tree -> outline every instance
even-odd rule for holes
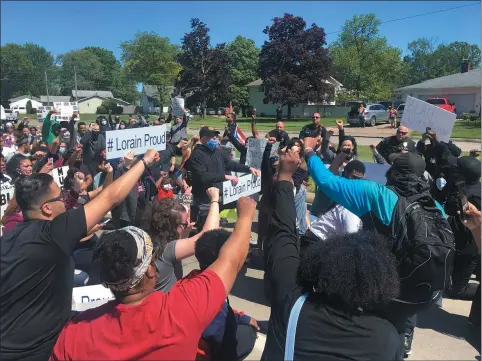
[[[265,102],[288,106],[288,118],[291,118],[291,107],[302,103],[315,102],[324,102],[331,90],[329,86],[325,81],[331,74],[331,60],[325,47],[326,43],[324,30],[313,23],[310,28],[306,29],[306,22],[300,17],[296,17],[290,14],[285,14],[282,18],[275,17],[271,26],[265,28],[263,32],[268,35],[269,40],[264,42],[260,54],[260,73],[265,89]]]
[[[251,39],[246,38],[241,36],[237,36],[234,41],[226,45],[226,50],[230,60],[230,69],[231,85],[230,87],[232,104],[241,108],[243,116],[246,116],[246,109],[249,105],[249,93],[246,85],[257,79],[259,72],[259,57],[260,49],[256,47],[255,42]]]
[[[114,97],[122,99],[130,103],[133,103],[139,99],[140,97],[139,91],[137,89],[136,82],[128,77],[125,73],[124,69],[123,68],[116,70],[115,69],[112,75],[112,84],[110,89],[113,93]]]
[[[23,45],[23,49],[33,68],[31,76],[28,81],[29,85],[29,94],[33,96],[40,96],[41,94],[45,94],[46,90],[45,77],[45,72],[47,72],[49,83],[49,92],[52,84],[56,83],[56,71],[54,67],[54,58],[51,53],[46,50],[45,48],[33,43],[28,43]],[[52,96],[56,91],[52,91]]]
[[[28,100],[26,104],[26,113],[28,114],[32,114],[32,104],[31,100]]]
[[[230,82],[229,57],[224,44],[219,44],[214,47],[210,46],[209,28],[202,22],[199,19],[195,18],[191,20],[191,32],[185,34],[182,40],[182,51],[177,57],[178,62],[182,66],[176,86],[178,92],[184,95],[189,93],[198,100],[205,113],[207,102],[215,102],[219,105],[226,104],[230,101],[229,80]]]
[[[109,109],[114,114],[122,114],[123,112],[123,107],[117,105],[117,102],[113,99],[108,99],[103,101],[100,107],[98,107],[98,109],[101,108],[105,109],[108,113]]]
[[[122,60],[124,64],[125,74],[137,82],[156,86],[158,90],[158,100],[160,104],[160,108],[169,101],[173,84],[179,73],[180,67],[176,60],[176,56],[179,52],[178,46],[171,44],[169,39],[152,32],[138,32],[133,40],[127,41],[121,43],[122,53]]]
[[[337,40],[329,46],[334,65],[334,77],[342,83],[345,89],[353,91],[357,98],[362,98],[376,100],[389,99],[393,89],[398,87],[402,83],[405,76],[406,68],[401,60],[401,50],[390,46],[385,38],[378,35],[379,20],[372,14],[356,15],[350,20],[346,21]]]
[[[462,60],[467,59],[472,68],[479,67],[481,62],[481,51],[478,45],[464,42],[453,42],[447,45],[441,44],[436,47],[436,42],[432,39],[420,38],[408,44],[409,55],[404,57],[404,62],[410,69],[405,80],[406,85],[411,84],[416,84],[426,80],[452,74],[459,72]]]

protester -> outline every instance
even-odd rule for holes
[[[21,177],[16,183],[16,201],[22,212],[25,222],[19,224],[2,238],[0,265],[2,280],[0,287],[0,319],[2,339],[0,346],[0,358],[9,360],[26,359],[48,359],[57,336],[71,316],[72,294],[74,266],[72,256],[74,248],[114,205],[122,201],[148,165],[154,161],[155,151],[149,150],[144,156],[143,161],[138,163],[127,173],[101,192],[97,197],[84,206],[66,212],[61,190],[49,174],[38,174],[28,177]]]
[[[347,153],[349,156],[347,160],[349,161],[357,158],[357,145],[356,141],[354,137],[345,136],[343,121],[339,119],[336,122],[338,128],[339,136],[338,148],[335,153],[329,149],[329,142],[331,137],[334,133],[333,129],[328,129],[325,136],[322,141],[321,149],[321,153],[323,160],[325,164],[331,164],[337,153],[343,152]]]
[[[297,239],[293,189],[291,179],[300,162],[300,157],[289,149],[286,155],[281,156],[279,175],[272,200],[273,217],[269,230],[269,240],[265,251],[268,255],[265,265],[265,286],[270,288],[272,301],[267,338],[262,360],[289,360],[306,358],[394,360],[398,345],[398,333],[389,322],[377,316],[375,312],[399,294],[399,283],[394,260],[383,243],[388,241],[374,233],[359,233],[355,235],[336,236],[309,248],[300,262]]]
[[[220,360],[233,361],[244,360],[253,350],[257,336],[256,332],[259,328],[256,320],[242,312],[239,312],[231,308],[227,298],[221,310],[214,319],[204,331],[199,342],[196,360]],[[181,282],[181,283],[198,275],[216,261],[222,247],[226,242],[230,236],[229,232],[223,229],[215,229],[205,233],[195,242],[195,256],[199,263],[200,270],[196,269],[190,272]]]
[[[174,118],[174,122],[171,127],[171,142],[173,145],[177,145],[181,140],[187,140],[187,128],[189,120],[189,119],[186,112],[184,114],[182,118],[178,116]]]
[[[392,251],[399,262],[399,273],[401,280],[401,295],[385,311],[387,317],[400,334],[401,342],[398,358],[402,359],[404,355],[410,353],[417,312],[430,306],[439,295],[448,281],[447,277],[453,261],[454,239],[442,207],[431,197],[429,184],[423,177],[425,169],[425,161],[415,153],[391,154],[390,159],[392,166],[387,173],[387,187],[375,182],[363,180],[351,180],[331,174],[312,150],[318,140],[306,137],[305,141],[308,169],[316,184],[324,193],[359,217],[369,214],[373,219],[377,232],[393,238]],[[424,224],[423,229],[410,227],[409,224]],[[411,209],[415,205],[423,205],[406,215],[406,211]],[[430,286],[426,288],[417,287],[421,282]],[[410,257],[416,259],[414,263],[409,262]],[[409,318],[409,327],[404,328]],[[407,254],[411,255],[408,259]]]
[[[408,128],[404,126],[400,126],[397,130],[397,135],[384,138],[376,147],[376,152],[380,154],[384,159],[387,163],[391,164],[389,156],[394,153],[398,153],[402,151],[416,153],[416,147],[414,142],[409,137],[409,132]]]
[[[46,141],[49,145],[52,144],[53,139],[58,137],[60,133],[61,127],[60,123],[55,120],[51,120],[52,115],[56,114],[56,111],[53,109],[48,113],[43,121],[42,126],[42,140]]]
[[[397,122],[396,118],[398,113],[397,109],[392,105],[388,106],[389,120],[391,128],[395,129],[397,126]]]
[[[116,299],[96,308],[85,311],[69,323],[60,334],[52,354],[52,360],[64,360],[68,359],[83,360],[116,359],[166,359],[193,360],[197,352],[197,346],[203,332],[219,312],[234,283],[237,274],[243,265],[248,251],[250,235],[249,229],[255,213],[255,201],[242,197],[238,202],[238,219],[233,232],[222,248],[216,261],[199,275],[174,285],[169,293],[154,292],[156,283],[156,270],[154,248],[151,239],[147,233],[135,227],[129,227],[103,234],[94,253],[94,263],[99,273],[101,282],[112,291]]]
[[[239,153],[240,151],[240,164],[245,164],[246,160],[247,150],[247,145],[246,138],[243,132],[239,128],[236,119],[235,113],[229,112],[226,115],[226,122],[225,131],[222,138],[230,141],[234,146]]]
[[[320,122],[320,114],[318,113],[313,113],[312,118],[312,123],[308,125],[305,125],[300,132],[299,137],[299,139],[303,139],[307,137],[317,137],[321,136],[323,139],[326,135],[326,128],[323,127]]]
[[[316,219],[311,221],[310,226],[304,237],[301,240],[300,248],[302,249],[311,244],[326,240],[329,236],[350,233],[356,233],[362,229],[363,223],[361,219],[357,216],[341,205],[334,201],[333,200],[324,213],[319,215]],[[343,171],[343,177],[350,179],[363,179],[365,174],[365,166],[361,161],[353,160],[347,164]]]
[[[238,163],[229,159],[227,154],[223,150],[219,148],[220,144],[218,138],[219,132],[210,127],[202,127],[199,134],[201,144],[195,147],[189,159],[189,167],[192,174],[192,191],[194,198],[194,205],[198,208],[197,219],[197,227],[202,228],[208,213],[209,205],[209,198],[206,193],[206,190],[215,184],[220,183],[226,180],[231,180],[235,185],[238,181],[238,178],[231,175],[226,175],[227,171],[250,173],[256,176],[260,175],[260,171]]]
[[[105,151],[106,145],[105,135],[101,133],[99,125],[96,123],[91,123],[88,130],[83,137],[80,142],[83,147],[82,151],[83,157],[83,161],[89,170],[92,176],[94,176],[97,168],[102,161],[101,152]]]
[[[29,139],[27,136],[22,135],[22,136],[16,138],[16,147],[17,149],[15,153],[11,153],[6,156],[6,160],[7,162],[13,158],[16,157],[29,157],[30,155],[31,148],[32,148],[30,144]]]
[[[290,138],[288,134],[284,129],[284,123],[280,121],[276,123],[276,128],[270,131],[266,134],[266,138],[269,138],[274,137],[278,143],[279,141],[280,143],[279,148],[283,148],[287,146],[290,140]]]
[[[76,137],[77,143],[75,144],[80,144],[82,139],[86,133],[87,131],[87,126],[85,122],[79,122],[77,125],[77,133]]]

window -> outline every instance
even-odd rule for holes
[[[380,110],[384,110],[384,111],[388,109],[386,107],[382,105],[378,105],[379,109]]]
[[[264,86],[260,86],[259,88],[258,86],[258,92],[264,93],[265,91],[265,90]]]
[[[435,105],[442,105],[446,104],[445,99],[430,99],[426,101],[427,103]]]

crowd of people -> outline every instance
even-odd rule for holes
[[[311,123],[302,128],[298,137],[290,137],[280,120],[268,134],[259,169],[247,164],[249,138],[262,139],[253,110],[250,137],[245,137],[237,123],[236,114],[227,112],[224,132],[202,125],[198,135],[188,138],[190,115],[157,118],[151,123],[142,115],[130,116],[128,122],[110,114],[86,125],[74,112],[70,121],[56,122],[54,109],[44,119],[40,129],[30,127],[27,118],[16,127],[7,122],[3,127],[0,178],[2,190],[14,186],[14,196],[9,200],[2,218],[0,308],[0,358],[11,360],[82,360],[121,359],[244,360],[253,349],[259,329],[256,319],[230,306],[228,296],[250,252],[252,222],[258,209],[257,246],[264,256],[264,295],[271,308],[263,360],[303,360],[315,357],[334,359],[401,360],[410,354],[418,312],[440,304],[443,297],[474,301],[467,321],[476,332],[480,332],[480,285],[472,281],[474,273],[480,284],[481,188],[481,164],[476,155],[464,156],[455,143],[439,141],[436,133],[429,129],[416,144],[409,136],[409,129],[401,125],[393,135],[370,147],[376,163],[389,165],[385,184],[367,180],[365,163],[359,159],[356,138],[345,133],[343,121],[337,119],[338,145],[331,142],[336,129],[325,129],[317,112],[313,114]],[[167,147],[160,151],[151,149],[138,157],[132,150],[119,159],[106,159],[106,132],[165,125]],[[72,311],[72,289],[90,285],[102,285],[111,291],[115,299],[82,312]],[[222,182],[239,183],[238,173],[261,177],[261,192],[227,204],[223,203]],[[221,227],[221,211],[236,208],[238,217],[232,233]],[[195,256],[200,268],[183,275],[182,260]],[[53,169],[68,166],[68,171],[60,186],[51,175]],[[316,184],[315,198],[309,208],[306,200],[309,178]],[[227,141],[239,152],[239,160],[234,158]],[[192,204],[183,203],[181,195],[192,197]]]

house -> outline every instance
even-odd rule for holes
[[[135,106],[121,99],[116,98],[112,97],[107,97],[96,95],[91,95],[91,96],[80,99],[78,101],[79,110],[80,114],[95,114],[98,107],[102,105],[102,102],[106,100],[112,99],[117,102],[117,106],[123,107],[123,114],[132,114],[135,110]]]
[[[397,89],[396,91],[400,93],[403,101],[407,96],[411,96],[423,100],[430,98],[447,98],[451,102],[455,104],[457,116],[459,114],[473,112],[480,115],[481,107],[481,67],[471,70],[467,67],[461,67],[461,72],[454,74],[429,80],[416,84]]]
[[[158,97],[158,93],[157,86],[153,85],[143,84],[141,96],[141,104],[144,114],[159,114]],[[169,110],[169,106],[164,106],[162,112],[166,114]],[[174,92],[174,87],[170,87]]]
[[[21,96],[9,99],[10,105],[10,109],[20,114],[26,114],[26,105],[28,101],[30,101],[32,106],[32,108],[37,108],[41,106],[42,106],[42,104],[39,98],[35,97],[31,97],[27,95],[23,95]]]
[[[105,98],[114,98],[112,92],[110,91],[89,90],[72,90],[72,100],[70,101],[80,101],[80,99],[88,98],[96,95]]]
[[[272,103],[265,104],[263,100],[265,96],[265,88],[262,79],[257,79],[247,85],[250,99],[250,105],[256,108],[257,114],[261,116],[272,116],[276,115],[277,104],[270,104]],[[334,106],[335,104],[334,98],[338,92],[342,89],[343,85],[334,78],[330,76],[324,82],[332,87],[333,90],[332,95],[329,100],[322,103],[311,103],[311,102],[297,106],[291,108],[291,114],[293,117],[300,116],[308,116],[315,112],[325,112],[327,106]],[[283,114],[286,115],[288,111],[288,106],[283,106]]]
[[[58,102],[70,102],[70,96],[51,96],[47,97],[46,95],[41,95],[40,97],[40,101],[44,107],[45,106],[53,105],[53,103]]]

